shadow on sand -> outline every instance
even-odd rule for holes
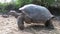
[[[21,31],[26,32],[34,33],[44,30],[50,31],[55,29],[49,29],[44,26],[40,25],[35,25],[33,26],[26,27],[24,30]]]

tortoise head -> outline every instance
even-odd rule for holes
[[[10,12],[8,12],[8,17],[10,15],[16,17],[17,18],[18,17],[18,13],[14,10],[10,10]]]
[[[13,10],[9,10],[11,11],[7,13],[10,15],[13,15],[17,12]]]
[[[9,15],[15,16],[16,12],[17,11],[11,10],[7,13],[7,15],[2,14],[4,15],[1,16],[6,18],[10,16]]]

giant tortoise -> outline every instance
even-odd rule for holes
[[[24,7],[19,8],[20,12],[21,12],[21,16],[19,16],[17,20],[19,29],[23,30],[24,28],[24,20],[25,22],[26,23],[30,23],[28,24],[33,23],[44,23],[46,27],[52,28],[53,30],[54,26],[52,25],[52,21],[51,21],[54,17],[46,7],[45,9],[45,7],[33,4],[28,4],[26,5],[22,6]]]

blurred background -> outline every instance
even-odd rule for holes
[[[60,16],[60,0],[0,0],[0,13],[7,13],[11,10],[16,10],[17,12],[19,8],[27,4],[34,4],[44,6],[49,9],[52,14],[58,16]]]

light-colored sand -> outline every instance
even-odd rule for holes
[[[35,28],[31,27],[28,27],[22,31],[18,29],[17,22],[16,18],[12,17],[6,18],[1,17],[1,14],[0,16],[0,34],[60,34],[60,26],[59,21],[54,21],[55,23],[54,24],[56,25],[54,25],[56,29],[52,30],[43,28],[37,27],[33,27]]]

